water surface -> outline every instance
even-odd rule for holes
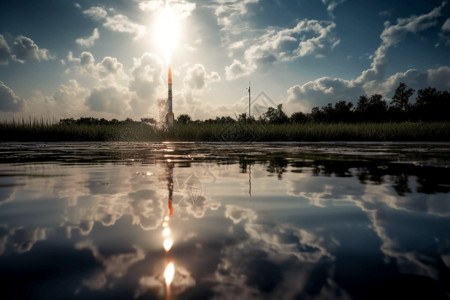
[[[450,289],[450,144],[442,143],[271,143],[267,144],[139,143],[1,143],[0,151],[0,299],[341,299],[371,299],[420,297],[430,299],[449,299]]]

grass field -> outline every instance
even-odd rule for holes
[[[298,124],[264,124],[254,123],[250,124],[238,122],[226,124],[176,124],[171,128],[160,128],[137,122],[128,124],[106,125],[51,124],[48,122],[32,120],[22,122],[6,122],[0,123],[0,141],[7,141],[214,141],[218,142],[289,141],[450,141],[450,122],[413,122],[391,123],[358,123],[318,124],[314,123]]]

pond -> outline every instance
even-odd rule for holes
[[[228,143],[1,143],[0,151],[0,299],[368,299],[399,298],[448,299],[450,292],[450,143]]]

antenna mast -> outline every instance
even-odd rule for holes
[[[251,115],[251,93],[250,82],[249,80],[249,85],[247,89],[249,94],[249,118]]]

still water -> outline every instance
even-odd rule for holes
[[[39,144],[1,143],[0,151],[0,299],[377,299],[392,298],[447,299],[450,295],[450,144],[375,143],[233,144],[166,143],[45,143]]]

